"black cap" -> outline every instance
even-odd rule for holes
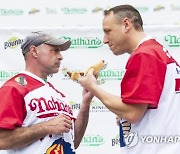
[[[24,55],[29,51],[30,47],[30,46],[35,45],[33,46],[38,46],[42,44],[55,45],[56,45],[61,47],[61,51],[65,51],[66,50],[70,47],[71,43],[69,40],[68,40],[57,38],[52,35],[51,34],[40,31],[36,32],[33,32],[24,39],[22,45],[21,43],[21,47],[23,55]]]

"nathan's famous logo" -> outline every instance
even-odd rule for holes
[[[105,142],[103,138],[103,137],[98,134],[96,135],[84,135],[83,139],[82,137],[81,145],[84,146],[100,146],[104,144]]]
[[[0,81],[6,81],[12,77],[18,74],[20,72],[16,71],[4,70],[0,70]]]
[[[113,81],[111,80],[122,80],[123,76],[124,76],[125,70],[115,69],[110,69],[106,70],[103,70],[99,72],[98,77],[98,83],[101,84],[105,83],[105,81],[109,80]]]
[[[180,47],[180,37],[173,35],[168,35],[164,37],[164,40],[168,43],[169,47]]]
[[[66,112],[64,113],[69,113],[69,115],[72,115],[72,110],[70,106],[66,104],[65,103],[63,100],[58,99],[51,96],[51,99],[47,99],[43,97],[37,98],[35,98],[31,99],[29,104],[28,105],[31,111],[35,111],[37,112],[37,116],[38,118],[51,117],[57,115],[58,115],[59,111]]]
[[[102,46],[103,44],[101,39],[97,37],[80,37],[76,38],[66,37],[62,37],[65,39],[71,41],[71,45],[70,48],[98,48]]]
[[[65,7],[61,9],[64,13],[65,14],[83,14],[87,13],[87,9],[85,8],[69,8]]]
[[[19,45],[22,44],[23,40],[24,39],[19,39],[18,37],[14,36],[15,37],[11,37],[8,41],[4,43],[4,49],[11,48],[15,48]]]
[[[23,15],[24,13],[25,12],[21,9],[0,9],[0,15],[3,16],[13,16],[11,15],[16,16]]]

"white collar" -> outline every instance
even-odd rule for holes
[[[150,35],[149,35],[145,37],[139,42],[139,43],[136,48],[137,49],[139,45],[146,41],[152,39],[156,39]]]
[[[24,70],[19,72],[22,73],[32,77],[33,78],[45,84],[47,83],[41,78],[30,72]]]

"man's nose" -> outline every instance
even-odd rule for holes
[[[61,53],[59,51],[58,58],[58,59],[63,60],[63,57]]]
[[[108,39],[106,35],[104,35],[103,39],[103,43],[106,44],[108,43]]]

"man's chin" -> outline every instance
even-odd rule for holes
[[[59,68],[55,69],[50,73],[53,74],[58,73],[59,72]]]

